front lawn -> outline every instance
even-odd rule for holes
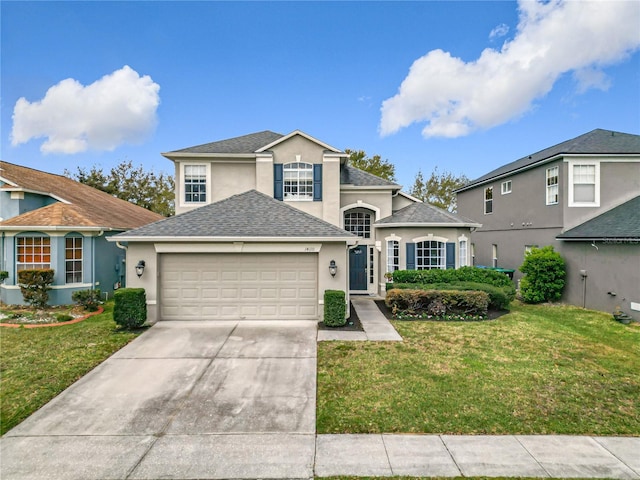
[[[318,346],[318,380],[317,433],[395,433],[484,434],[557,434],[640,435],[640,324],[626,326],[613,321],[611,315],[567,306],[532,306],[513,304],[511,313],[492,321],[476,322],[393,321],[394,326],[405,340],[401,343],[383,342],[321,342]]]
[[[29,329],[0,327],[0,434],[3,434],[50,400],[86,373],[136,337],[137,333],[118,331],[112,318],[113,302],[108,302],[105,306],[105,312],[76,324],[60,326]]]

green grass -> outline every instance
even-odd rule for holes
[[[317,433],[395,433],[640,435],[640,329],[638,325],[625,326],[613,321],[610,315],[567,306],[528,306],[513,304],[511,313],[493,321],[481,322],[419,322],[395,321],[394,325],[405,341],[401,343],[321,342],[318,347],[318,380]]]
[[[138,333],[119,331],[112,319],[113,303],[109,301],[105,306],[105,312],[77,324],[53,327],[28,329],[22,328],[0,328],[0,435],[4,433],[19,423],[74,382],[132,340]]]

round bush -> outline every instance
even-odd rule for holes
[[[546,246],[542,248],[534,248],[526,254],[524,262],[519,270],[526,275],[521,279],[520,292],[523,299],[526,303],[541,303],[547,301],[555,301],[560,299],[565,283],[566,270],[565,269],[565,262],[559,253],[554,251],[553,246]]]

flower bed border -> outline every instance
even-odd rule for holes
[[[0,327],[19,328],[33,328],[50,327],[54,327],[73,324],[78,323],[85,320],[90,317],[96,315],[103,313],[104,309],[101,305],[95,312],[91,312],[86,315],[74,319],[69,321],[56,323],[42,324],[22,324],[0,323]]]

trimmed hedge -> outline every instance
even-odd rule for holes
[[[445,318],[449,315],[476,316],[484,317],[488,312],[489,296],[486,292],[476,291],[442,290],[400,289],[392,289],[387,292],[385,303],[392,311],[394,315],[403,314],[415,316],[427,316],[439,318]]]
[[[400,270],[393,272],[393,283],[432,284],[462,282],[470,282],[487,284],[499,287],[513,287],[513,282],[506,274],[493,270],[474,267],[462,267],[458,269],[405,270]]]
[[[540,248],[533,248],[526,253],[524,262],[519,270],[526,275],[521,279],[520,290],[523,300],[527,303],[539,303],[547,301],[555,301],[560,299],[565,285],[565,279],[566,275],[565,262],[561,255],[554,250],[553,246],[547,246]]]
[[[323,321],[326,326],[333,327],[340,327],[346,325],[346,295],[344,291],[338,290],[325,290],[324,295],[324,319]]]
[[[115,322],[120,326],[126,329],[133,329],[142,327],[147,318],[146,297],[144,288],[123,288],[116,291],[114,295],[114,306],[113,317]]]
[[[42,308],[46,307],[49,297],[48,292],[51,288],[50,286],[54,280],[54,270],[50,269],[33,269],[31,270],[22,270],[18,272],[18,282],[24,301],[35,308]]]
[[[452,283],[419,284],[405,283],[397,283],[387,284],[387,289],[410,289],[433,290],[447,290],[470,291],[481,291],[489,294],[489,308],[496,310],[502,310],[507,309],[509,305],[515,298],[516,290],[512,285],[509,287],[499,287],[483,283],[469,282],[456,282]]]

